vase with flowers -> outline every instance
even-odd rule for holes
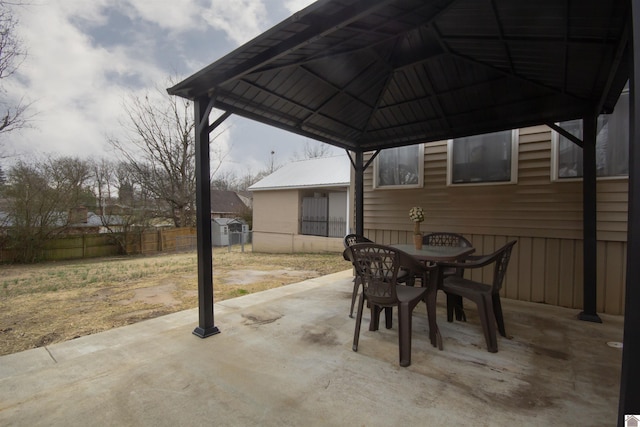
[[[420,230],[420,225],[425,219],[424,215],[424,211],[422,207],[412,207],[409,212],[409,217],[414,223],[414,244],[417,250],[422,248],[422,234]]]

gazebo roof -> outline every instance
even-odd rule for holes
[[[210,96],[216,108],[354,151],[364,151],[445,139],[583,117],[593,111],[607,112],[612,109],[629,75],[630,2],[623,0],[585,0],[577,1],[541,0],[320,0],[169,89],[169,93],[192,99]]]

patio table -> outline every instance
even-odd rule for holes
[[[437,264],[441,262],[451,262],[461,260],[475,251],[474,247],[436,246],[423,245],[421,249],[417,249],[413,244],[394,244],[389,246],[391,246],[407,253],[422,262],[433,262]],[[429,325],[429,337],[432,345],[438,347],[441,351],[443,348],[441,335],[437,325],[436,316],[436,309],[437,291],[442,280],[442,269],[438,268],[430,275],[428,284],[423,284],[423,286],[428,286],[429,289],[426,295],[427,313]]]
[[[423,262],[452,262],[463,259],[475,251],[475,248],[471,247],[445,246],[435,246],[423,245],[421,249],[416,249],[413,244],[393,244],[392,247],[399,249],[413,256],[417,259]]]

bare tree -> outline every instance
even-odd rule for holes
[[[97,204],[95,214],[100,220],[103,229],[107,231],[111,239],[120,249],[121,253],[127,253],[127,246],[131,239],[131,235],[144,229],[147,224],[146,203],[141,198],[140,192],[136,190],[137,186],[134,182],[130,166],[125,163],[113,161],[105,158],[90,161],[92,171],[93,189]]]
[[[73,157],[63,157],[53,158],[49,157],[42,161],[25,162],[20,160],[7,171],[5,184],[0,185],[0,198],[3,202],[3,219],[7,232],[6,240],[17,252],[19,261],[31,262],[37,259],[46,241],[66,232],[71,223],[83,221],[71,212],[85,214],[99,207],[98,199],[94,193],[97,179],[93,168],[94,162]],[[75,209],[82,207],[87,209]]]
[[[232,191],[237,191],[239,185],[237,176],[234,171],[221,171],[216,174],[214,179],[211,180],[211,187],[212,189]]]
[[[6,185],[2,186],[2,195],[5,201],[7,228],[9,236],[10,246],[17,250],[17,261],[32,262],[36,260],[43,245],[46,240],[58,234],[66,222],[66,212],[61,212],[57,193],[52,189],[47,180],[43,165],[39,163],[29,164],[19,161],[8,172]]]
[[[195,126],[192,103],[184,99],[170,96],[163,90],[157,89],[155,94],[148,93],[142,97],[131,97],[124,105],[127,120],[123,123],[130,136],[125,140],[111,138],[109,142],[120,153],[135,175],[142,188],[150,193],[157,201],[166,206],[166,216],[172,219],[176,227],[195,225],[195,137],[194,132]],[[219,168],[224,157],[221,153],[213,153],[211,158],[218,162],[212,169],[213,173]]]
[[[332,155],[332,148],[328,144],[317,141],[306,141],[301,155],[296,150],[292,156],[292,160],[301,160],[317,158],[326,157]]]
[[[12,76],[21,64],[26,55],[22,41],[16,36],[16,29],[18,25],[18,21],[11,9],[12,6],[20,5],[20,2],[0,1],[0,82]],[[6,92],[0,83],[0,134],[7,133],[24,127],[27,125],[29,118],[26,113],[29,106],[23,99],[15,102],[6,99]]]
[[[106,206],[113,204],[116,198],[117,193],[116,186],[116,163],[105,158],[102,158],[97,160],[91,160],[90,164],[93,180],[93,191],[96,197],[98,209],[101,213],[105,210]]]
[[[92,170],[90,161],[74,157],[59,157],[57,158],[50,158],[42,164],[42,172],[45,176],[50,187],[57,193],[58,204],[64,211],[81,206],[92,208],[96,207],[96,200],[91,187]]]
[[[150,225],[151,221],[155,218],[162,216],[160,205],[157,200],[142,184],[138,179],[138,174],[130,164],[125,162],[119,162],[116,166],[115,173],[117,192],[117,202],[120,206],[122,211],[127,214],[127,223],[138,228],[144,228]]]

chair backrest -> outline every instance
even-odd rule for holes
[[[472,247],[471,242],[461,235],[456,233],[444,232],[433,232],[423,236],[423,244],[433,246],[444,246],[467,247]]]
[[[502,287],[502,285],[513,247],[518,241],[514,240],[509,242],[505,245],[489,256],[495,259],[494,274],[492,292],[496,293],[500,291]]]
[[[364,292],[367,297],[372,303],[383,304],[393,304],[397,302],[396,288],[398,273],[400,269],[400,256],[398,250],[388,246],[372,243],[358,243],[351,245],[348,249],[351,253],[351,258],[357,274],[360,278],[363,285]]]
[[[373,243],[373,241],[361,235],[355,234],[349,234],[344,237],[343,243],[345,248],[347,248],[357,243]]]
[[[353,245],[359,243],[372,243],[374,242],[365,237],[357,234],[349,234],[344,237],[343,244],[345,248],[343,252],[343,257],[345,260],[353,262],[351,258],[352,254],[348,248]]]

